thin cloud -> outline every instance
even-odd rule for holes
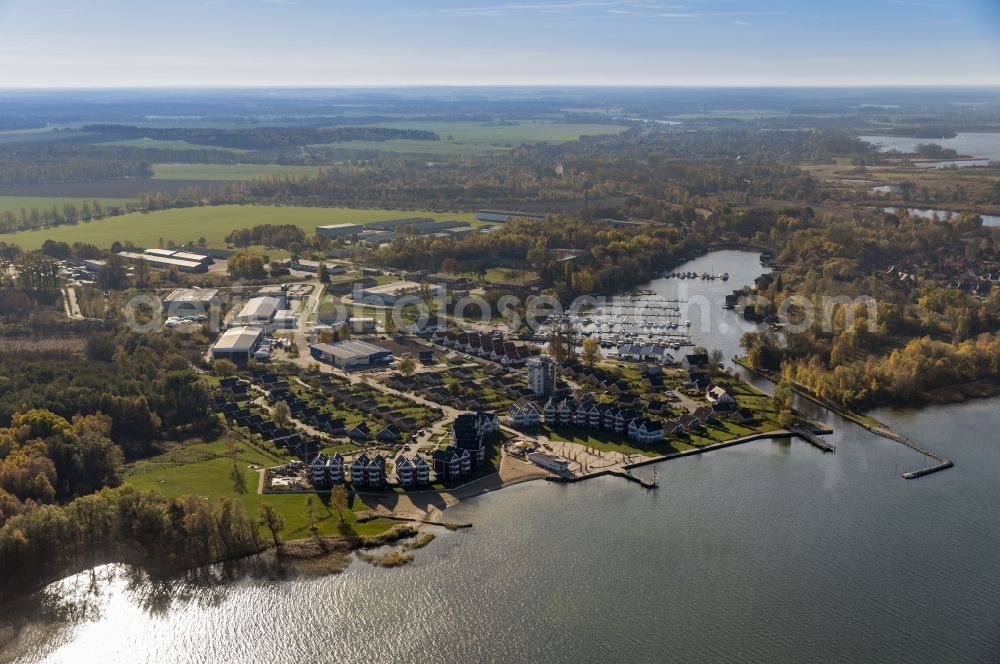
[[[783,15],[788,13],[783,11],[768,11],[764,12],[666,12],[658,13],[657,16],[668,18],[697,18],[728,17],[762,16],[775,15]]]
[[[590,11],[601,11],[605,13],[625,15],[649,15],[657,11],[686,9],[685,4],[653,2],[639,2],[635,0],[587,0],[576,2],[510,3],[495,5],[483,5],[452,8],[440,8],[406,13],[405,16],[427,16],[432,15],[458,17],[492,17],[522,14],[565,14]]]

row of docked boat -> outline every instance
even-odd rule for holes
[[[555,320],[551,320],[538,331],[540,337],[545,339],[554,328],[568,324],[572,327],[574,336],[581,341],[587,338],[597,340],[603,348],[612,348],[626,344],[659,344],[678,351],[682,346],[692,345],[689,333],[690,321],[679,321],[680,311],[676,301],[653,297],[641,298],[626,296],[607,306],[591,308],[584,313],[567,313]]]
[[[671,272],[662,274],[662,278],[674,278],[692,280],[700,278],[702,280],[714,280],[718,279],[724,281],[728,281],[730,274],[726,272],[720,274],[716,274],[705,272],[699,274],[690,270],[689,272]]]

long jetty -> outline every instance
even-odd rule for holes
[[[658,487],[654,482],[640,478],[628,472],[622,473],[617,471],[611,470],[609,474],[617,477],[621,477],[627,480],[638,484],[642,487],[648,489],[654,489]]]
[[[653,457],[648,457],[636,462],[621,465],[621,470],[610,468],[587,474],[571,476],[558,475],[545,477],[547,481],[558,483],[573,483],[604,476],[614,476],[628,480],[648,489],[656,488],[653,482],[636,476],[631,473],[633,469],[674,459],[698,455],[725,448],[759,440],[794,436],[795,432],[782,429],[772,431],[756,433],[725,441],[691,449]]]
[[[796,427],[791,430],[799,437],[825,453],[836,452],[836,447],[825,440],[813,430],[801,427]]]
[[[647,489],[654,489],[658,486],[651,481],[640,478],[628,472],[630,468],[666,460],[673,456],[662,456],[652,458],[638,464],[622,466],[626,469],[626,473],[613,469],[606,469],[596,472],[572,476],[556,475],[544,477],[549,482],[570,484],[600,477],[610,476],[617,477],[633,482]]]
[[[935,465],[912,471],[902,473],[901,478],[906,479],[917,479],[953,467],[954,463],[945,457],[937,454],[920,446],[906,436],[891,429],[886,425],[869,417],[877,426],[869,423],[855,413],[834,402],[817,396],[801,384],[791,381],[790,385],[791,389],[801,396],[863,427],[871,433],[903,445],[937,462]],[[738,358],[732,358],[735,362],[750,372],[776,383],[775,377],[768,372],[757,369]]]

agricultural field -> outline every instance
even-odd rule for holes
[[[281,512],[287,523],[282,535],[286,540],[306,538],[312,535],[306,522],[305,503],[306,495],[313,495],[319,535],[334,536],[343,532],[336,514],[328,508],[328,494],[269,494],[265,496],[257,493],[259,475],[253,467],[263,468],[279,465],[287,461],[270,455],[237,439],[238,456],[236,461],[242,475],[242,485],[236,482],[232,474],[233,462],[226,455],[229,441],[224,439],[206,443],[175,444],[166,452],[158,456],[131,464],[127,470],[125,483],[143,490],[154,490],[168,497],[176,497],[187,494],[215,498],[226,496],[241,501],[248,515],[254,516],[262,501],[270,503]],[[354,513],[368,509],[357,496],[349,500],[349,510],[345,515],[345,529],[362,536],[377,535],[392,526],[394,522],[378,519],[359,524]],[[270,535],[265,533],[265,541]]]
[[[80,208],[84,203],[93,204],[95,198],[75,197],[0,196],[0,213],[7,211],[19,214],[21,209],[29,211],[34,208],[40,210],[50,210],[54,207],[62,208],[65,204],[71,204]],[[96,198],[106,208],[114,206],[124,206],[135,201],[129,198]]]
[[[317,225],[348,223],[366,224],[394,218],[424,216],[440,220],[453,219],[468,221],[476,225],[473,213],[445,213],[420,210],[387,210],[280,206],[227,205],[219,206],[173,209],[154,212],[136,213],[75,225],[68,225],[0,235],[0,241],[17,244],[25,249],[38,249],[46,239],[68,242],[88,242],[107,249],[113,242],[129,240],[141,247],[157,247],[161,238],[182,244],[205,236],[209,245],[224,246],[224,239],[232,230],[264,224],[295,224],[311,235]]]
[[[217,150],[231,152],[246,152],[246,150],[231,148],[221,148],[214,146],[200,145],[181,140],[162,140],[147,138],[114,141],[110,141],[99,144],[104,145],[109,145],[150,149],[177,150]]]
[[[577,140],[582,136],[615,134],[626,130],[627,126],[596,124],[572,124],[525,121],[507,126],[486,126],[478,122],[407,121],[381,123],[372,126],[400,129],[417,129],[435,132],[441,137],[440,141],[397,140],[381,142],[373,141],[352,141],[323,145],[330,148],[340,149],[451,155],[480,154],[507,151],[522,144],[543,142],[556,144]]]
[[[264,178],[270,176],[315,176],[322,171],[322,167],[312,166],[249,164],[197,164],[161,163],[153,165],[154,174],[153,179],[160,180],[238,181]]]

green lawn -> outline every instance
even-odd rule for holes
[[[341,149],[459,155],[501,152],[523,144],[543,142],[556,144],[577,140],[582,136],[602,135],[620,133],[628,128],[624,126],[596,124],[568,124],[564,123],[525,121],[509,126],[485,126],[480,122],[452,122],[417,120],[381,123],[372,126],[401,129],[419,129],[438,133],[441,141],[395,140],[382,142],[372,141],[353,141],[329,144],[323,147]]]
[[[161,140],[146,138],[135,139],[116,141],[109,141],[101,144],[152,149],[175,150],[218,150],[232,152],[245,152],[248,150],[233,148],[226,148],[196,144],[181,140]]]
[[[485,275],[485,281],[490,283],[505,282],[527,282],[538,278],[537,274],[531,271],[498,267],[487,269]],[[471,276],[467,273],[450,273],[456,276]],[[473,273],[472,278],[479,278]]]
[[[116,198],[92,198],[72,197],[68,198],[58,197],[33,197],[11,196],[0,196],[0,212],[10,211],[19,214],[22,208],[29,211],[33,208],[40,210],[50,210],[54,207],[62,208],[64,204],[72,204],[77,206],[78,210],[85,203],[93,205],[94,200],[98,200],[105,208],[116,206],[123,206],[134,201],[134,199]]]
[[[232,462],[224,456],[227,449],[227,441],[221,440],[208,443],[193,443],[177,446],[166,454],[131,465],[125,482],[142,490],[154,490],[168,497],[192,495],[214,498],[228,496],[241,501],[249,515],[253,516],[262,502],[269,502],[282,513],[286,521],[283,537],[289,540],[311,536],[305,517],[305,503],[307,495],[313,495],[320,535],[333,536],[344,533],[366,536],[379,534],[389,529],[395,523],[381,518],[359,524],[354,512],[368,509],[359,499],[354,497],[342,528],[336,515],[328,509],[328,495],[322,494],[258,495],[257,491],[258,473],[248,465],[267,466],[279,465],[275,459],[242,442],[238,462],[245,475],[245,491],[238,491],[231,476]]]
[[[322,167],[314,166],[247,164],[193,164],[162,163],[153,165],[154,179],[165,180],[203,180],[210,181],[214,180],[237,181],[274,176],[289,176],[298,175],[315,176],[322,171]]]
[[[577,140],[582,136],[613,134],[627,130],[626,126],[582,123],[578,124],[525,120],[509,126],[484,126],[483,122],[439,121],[414,120],[380,123],[372,126],[406,129],[422,129],[435,132],[441,137],[441,141],[425,141],[404,139],[385,141],[351,141],[317,145],[311,147],[364,151],[411,153],[434,155],[466,155],[502,152],[526,143],[561,143]],[[207,150],[211,149],[240,153],[248,150],[200,145],[178,140],[140,139],[109,141],[103,144],[147,148],[181,150]],[[221,170],[228,177],[212,177],[201,174],[198,165],[193,165],[192,177],[169,174],[165,177],[156,174],[164,179],[206,179],[240,180],[259,175],[241,176],[239,170],[229,172]],[[206,173],[212,173],[212,166],[206,166]],[[261,170],[274,167],[261,166]]]
[[[628,440],[626,436],[580,427],[557,427],[543,426],[540,431],[552,440],[574,443],[591,447],[601,451],[613,451],[625,454],[635,454],[648,457],[656,457],[690,449],[695,446],[673,439],[668,439],[661,443],[650,445],[640,445]]]
[[[263,224],[293,224],[299,226],[309,234],[313,234],[317,225],[352,223],[364,224],[401,217],[432,217],[439,220],[458,219],[473,222],[473,213],[444,213],[419,210],[386,210],[280,206],[227,205],[176,209],[153,212],[136,213],[70,226],[64,226],[0,235],[0,240],[18,245],[25,249],[38,249],[46,239],[72,243],[78,241],[91,243],[106,249],[115,241],[130,240],[141,247],[157,247],[160,238],[181,243],[205,237],[209,244],[220,245],[232,230]]]
[[[379,152],[409,154],[420,154],[436,156],[458,156],[505,152],[512,148],[474,143],[465,144],[453,141],[427,141],[403,139],[384,141],[350,141],[310,146],[314,147],[364,152]]]

